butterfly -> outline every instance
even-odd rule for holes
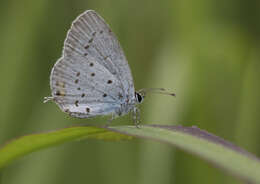
[[[88,118],[106,115],[111,115],[111,120],[119,116],[132,112],[134,122],[137,126],[140,121],[140,111],[136,105],[142,103],[147,92],[151,92],[167,94],[175,97],[175,93],[170,93],[162,88],[152,88],[135,91],[132,75],[126,58],[122,49],[116,37],[106,22],[93,10],[87,10],[76,18],[68,32],[64,44],[62,57],[57,61],[52,69],[50,77],[51,97],[45,97],[45,102],[52,100],[59,106],[62,111],[73,117],[82,118]]]

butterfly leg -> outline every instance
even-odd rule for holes
[[[111,116],[111,118],[109,118],[106,124],[106,126],[109,126],[111,123],[116,117],[114,113],[112,113]]]
[[[140,128],[139,124],[140,126],[140,110],[136,107],[134,107],[133,112],[133,119],[134,123],[137,128]]]

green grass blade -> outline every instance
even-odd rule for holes
[[[227,171],[237,177],[249,182],[260,183],[260,160],[256,157],[248,152],[240,148],[221,138],[195,127],[170,126],[158,125],[146,125],[138,129],[132,126],[122,126],[110,128],[112,130],[120,132],[129,135],[142,138],[154,140],[171,144],[183,150],[199,156],[200,157],[210,162],[215,166]]]
[[[84,139],[90,138],[94,139],[107,140],[115,141],[117,140],[130,139],[133,137],[102,129],[104,128],[85,126],[81,126],[79,127],[72,127],[43,133],[26,135],[10,141],[3,145],[0,149],[0,169],[8,165],[12,161],[17,159],[20,157],[35,151],[46,148],[61,144],[67,142]]]
[[[13,161],[25,155],[35,151],[75,140],[88,139],[93,139],[108,140],[112,141],[130,139],[134,137],[143,138],[150,140],[154,140],[169,144],[196,155],[210,162],[215,166],[220,168],[246,181],[256,183],[260,183],[260,163],[257,157],[221,138],[195,127],[170,126],[162,125],[145,125],[138,128],[131,126],[119,126],[106,128],[87,126],[82,126],[66,128],[50,132],[28,135],[12,140],[8,142],[0,148],[0,168],[3,168]]]

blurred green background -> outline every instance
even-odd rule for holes
[[[27,134],[60,128],[84,122],[95,125],[104,123],[108,120],[103,118],[81,120],[69,117],[60,111],[54,103],[43,104],[43,97],[50,94],[49,77],[52,66],[61,55],[64,40],[71,23],[79,14],[88,9],[94,9],[108,22],[118,38],[128,59],[135,82],[136,89],[152,87],[163,87],[171,90],[177,94],[177,98],[159,95],[149,95],[141,106],[142,123],[195,125],[224,138],[259,156],[260,104],[260,21],[260,1],[228,0],[202,0],[192,1],[180,0],[144,1],[108,0],[99,1],[89,0],[55,0],[0,0],[0,38],[1,42],[0,57],[0,144],[10,139]],[[207,183],[243,183],[193,155],[174,149],[169,146],[149,141],[107,142],[88,140],[87,141],[75,142],[31,154],[9,166],[2,174],[2,182],[6,184],[59,184],[82,183],[130,184]],[[131,117],[127,116],[114,120],[112,125],[132,124]]]

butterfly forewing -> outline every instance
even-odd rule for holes
[[[71,47],[86,57],[91,56],[101,65],[117,78],[120,82],[125,94],[134,95],[134,87],[131,72],[124,54],[122,49],[116,37],[109,27],[105,22],[96,12],[92,10],[88,10],[79,16],[73,23],[69,31],[65,42],[64,49],[64,56],[66,56],[70,50]]]

